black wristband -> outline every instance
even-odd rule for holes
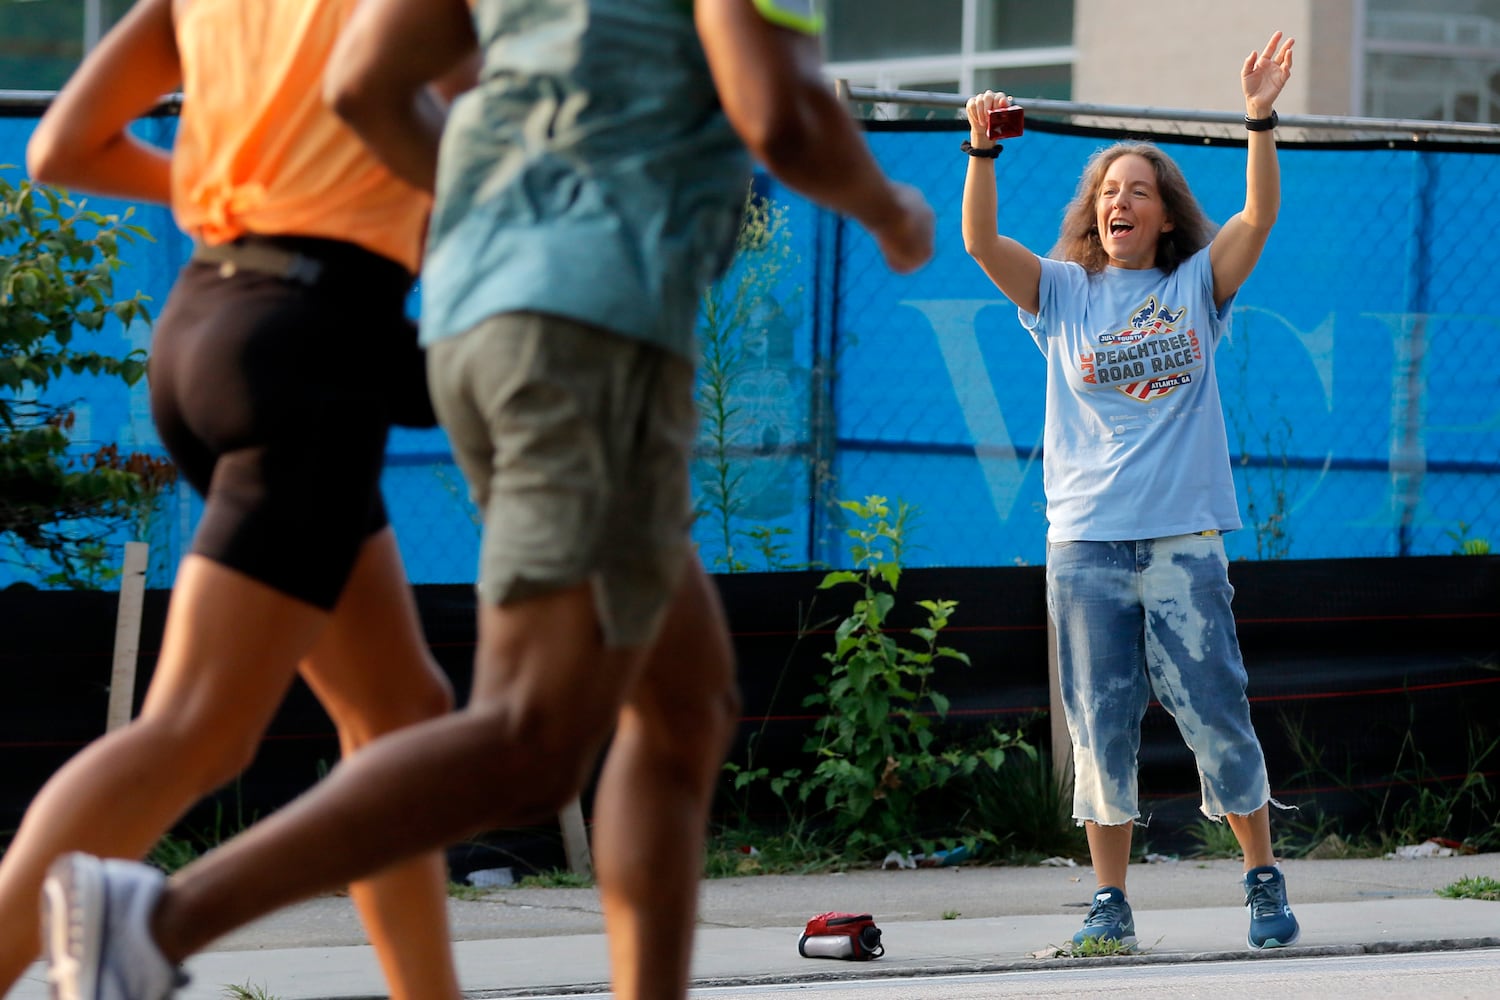
[[[1004,149],[1002,145],[998,143],[989,148],[975,148],[967,138],[962,142],[960,147],[961,151],[972,157],[996,159]]]
[[[1246,115],[1244,119],[1245,128],[1249,131],[1269,131],[1275,129],[1280,121],[1277,112],[1273,109],[1270,115],[1264,118],[1252,118]]]

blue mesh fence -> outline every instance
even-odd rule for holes
[[[1232,335],[1219,349],[1219,366],[1245,529],[1228,537],[1231,556],[1248,559],[1447,554],[1467,539],[1493,539],[1500,495],[1500,379],[1483,360],[1497,324],[1489,279],[1500,255],[1488,231],[1499,217],[1500,146],[1369,143],[1282,146],[1283,212],[1259,267],[1237,298]],[[955,149],[960,132],[891,130],[871,134],[876,153],[895,176],[923,186],[939,213],[938,256],[917,276],[896,279],[883,270],[871,240],[841,223],[823,248],[837,259],[821,317],[835,373],[830,389],[835,430],[827,451],[832,493],[845,498],[877,493],[915,503],[920,513],[914,564],[993,565],[1042,562],[1045,522],[1039,470],[1044,362],[1014,316],[962,249],[958,212],[966,160]],[[1088,154],[1117,136],[1096,131],[1034,132],[1008,146],[999,164],[1001,230],[1045,253]],[[1244,147],[1163,135],[1211,217],[1222,221],[1241,206],[1244,187]],[[841,550],[824,532],[815,539],[811,557],[837,563]]]
[[[917,275],[893,277],[866,233],[761,179],[757,185],[780,209],[772,241],[744,252],[720,292],[744,306],[746,321],[726,335],[721,420],[707,423],[695,470],[700,516],[695,535],[710,569],[771,569],[848,563],[842,500],[880,494],[914,508],[908,566],[1038,565],[1043,560],[1045,524],[1041,478],[1043,359],[1006,304],[962,249],[959,208],[966,161],[954,126],[871,126],[870,143],[889,173],[924,189],[939,214],[937,258]],[[1300,145],[1282,142],[1283,210],[1261,262],[1236,301],[1233,329],[1217,358],[1245,528],[1226,539],[1232,557],[1250,559],[1445,554],[1500,532],[1500,375],[1487,346],[1500,331],[1493,290],[1500,259],[1500,145],[1381,142]],[[441,430],[393,434],[384,489],[410,575],[418,583],[470,582],[477,561],[479,524]],[[1086,157],[1115,133],[1036,125],[998,161],[1002,230],[1040,253],[1049,249]],[[142,386],[128,389],[96,379],[72,379],[58,387],[57,398],[80,400],[79,448],[108,442],[159,453]],[[1211,218],[1222,221],[1240,207],[1244,188],[1243,145],[1163,135]],[[155,240],[126,248],[118,288],[145,290],[158,310],[190,248],[164,209],[138,205],[134,215]],[[190,537],[201,506],[182,486],[151,518],[152,586],[165,586]],[[0,118],[0,164],[20,165],[33,118]],[[101,334],[99,347],[121,351],[150,344],[146,325]],[[166,116],[139,122],[143,135],[168,143],[175,121]],[[0,585],[27,575],[10,564],[0,567]],[[126,206],[90,198],[90,207],[119,212]]]

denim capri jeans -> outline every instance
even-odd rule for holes
[[[1250,720],[1246,678],[1231,610],[1232,590],[1222,536],[1212,532],[1134,541],[1068,541],[1049,544],[1046,571],[1048,607],[1056,627],[1061,693],[1075,757],[1074,819],[1116,826],[1139,818],[1137,771],[1142,722],[1152,692],[1173,718],[1196,761],[1202,796],[1201,811],[1211,819],[1253,813],[1271,800],[1263,752]]]

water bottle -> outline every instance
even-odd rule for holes
[[[853,955],[853,939],[848,935],[815,935],[813,936],[804,936],[800,942],[799,949],[804,958],[821,958],[850,959]]]

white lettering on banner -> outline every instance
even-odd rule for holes
[[[1391,445],[1389,490],[1361,515],[1349,511],[1343,523],[1355,528],[1390,524],[1393,512],[1407,525],[1422,524],[1421,508],[1426,464],[1426,435],[1435,430],[1486,435],[1500,428],[1500,399],[1480,419],[1457,426],[1436,427],[1428,425],[1428,356],[1442,349],[1442,327],[1451,323],[1500,327],[1500,315],[1392,313],[1369,313],[1344,317],[1345,335],[1365,349],[1390,349],[1392,357],[1389,427]],[[1009,520],[1035,457],[1020,462],[997,392],[980,349],[976,324],[978,313],[992,305],[1004,311],[1005,320],[995,324],[994,336],[1026,337],[1013,323],[1013,307],[1000,299],[923,299],[901,301],[922,314],[932,328],[995,510],[1001,521]],[[1322,391],[1322,411],[1334,415],[1336,313],[1330,313],[1311,329],[1300,329],[1274,310],[1247,306],[1234,309],[1236,322],[1225,345],[1251,336],[1249,322],[1259,322],[1295,339],[1296,348],[1282,339],[1282,350],[1305,357]],[[1123,344],[1112,347],[1116,369],[1143,364],[1156,378],[1167,377],[1183,359],[1168,349],[1136,348]],[[1302,478],[1288,509],[1296,510],[1310,504],[1331,472],[1335,451],[1331,446],[1310,480]],[[1289,359],[1284,353],[1280,360],[1251,359],[1250,382],[1258,384],[1275,378]],[[1349,324],[1372,321],[1381,326],[1385,335],[1351,331]],[[1226,399],[1227,418],[1234,421],[1236,412],[1254,401]],[[1103,360],[1083,374],[1099,373]],[[1254,339],[1266,344],[1258,327]],[[1154,361],[1164,370],[1156,375]]]
[[[1350,523],[1390,525],[1392,516],[1407,529],[1424,523],[1420,512],[1427,468],[1426,435],[1434,430],[1484,433],[1500,428],[1500,404],[1483,421],[1458,427],[1428,424],[1428,351],[1441,349],[1441,330],[1448,323],[1500,327],[1500,316],[1484,314],[1380,313],[1360,313],[1361,318],[1375,321],[1385,328],[1392,355],[1389,425],[1389,490],[1363,517]]]
[[[1238,346],[1248,351],[1252,340],[1265,344],[1265,334],[1259,330],[1252,336],[1252,319],[1272,324],[1291,335],[1310,364],[1321,388],[1323,409],[1329,416],[1333,413],[1335,314],[1331,312],[1312,330],[1300,330],[1280,314],[1268,309],[1250,306],[1233,309],[1234,321],[1220,351]],[[1258,407],[1249,399],[1226,399],[1226,418],[1233,442],[1238,441],[1239,447],[1250,451],[1258,445],[1265,448],[1267,459],[1274,461],[1273,454],[1279,446],[1285,455],[1292,427],[1263,433],[1257,428],[1269,422],[1257,419]],[[1308,505],[1321,488],[1332,467],[1334,452],[1331,447],[1323,457],[1322,464],[1310,482],[1300,478],[1286,499],[1286,513],[1293,513]],[[1247,379],[1258,387],[1274,381],[1287,362],[1280,351],[1273,353],[1269,362],[1264,357],[1252,362]],[[1245,466],[1239,474],[1246,492],[1252,490],[1251,469]],[[1219,376],[1222,387],[1225,377],[1225,361],[1220,357]],[[1272,441],[1272,436],[1284,433],[1288,436],[1277,443]],[[1288,484],[1284,479],[1277,489],[1286,489]]]
[[[900,303],[921,312],[932,327],[963,417],[976,448],[976,457],[1000,522],[1008,521],[1034,459],[1020,463],[979,345],[975,319],[979,311],[990,306],[1002,306],[1009,310],[1010,325],[1014,325],[1014,308],[1004,301],[954,299],[950,300],[904,300]],[[1013,335],[1022,339],[1017,343],[1026,343],[1024,331],[1008,328],[995,335]]]
[[[1291,324],[1282,315],[1260,307],[1235,307],[1233,311],[1235,319],[1226,341],[1233,344],[1235,338],[1234,329],[1252,317],[1264,317],[1281,325],[1296,337],[1313,366],[1323,390],[1326,412],[1333,413],[1334,333],[1334,314],[1330,313],[1319,325],[1310,330],[1301,330]]]
[[[1381,510],[1372,515],[1383,520],[1393,514],[1405,531],[1417,523],[1427,465],[1426,446],[1427,374],[1425,357],[1431,329],[1437,327],[1442,317],[1429,314],[1397,313],[1366,313],[1362,315],[1383,324],[1389,331],[1392,354],[1388,467],[1389,471],[1389,491]]]

